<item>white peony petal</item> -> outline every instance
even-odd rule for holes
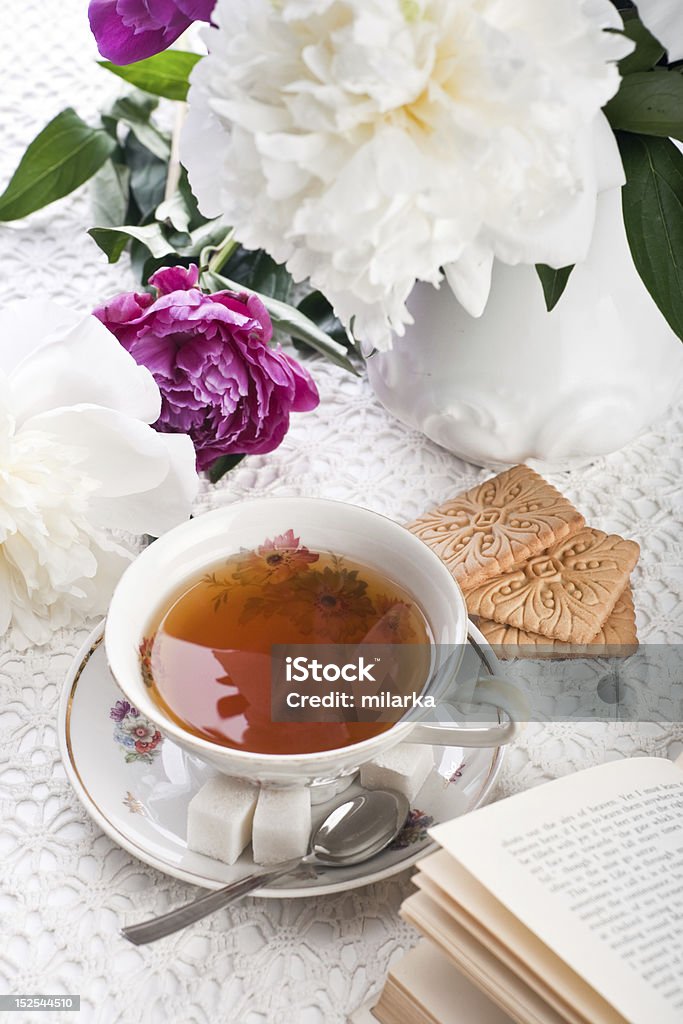
[[[565,267],[584,260],[590,247],[594,226],[599,174],[599,159],[604,160],[606,181],[609,175],[614,176],[621,165],[615,138],[611,130],[604,131],[605,116],[600,114],[596,122],[583,129],[576,141],[577,162],[580,168],[580,185],[570,202],[566,202],[536,221],[522,225],[515,225],[516,230],[508,234],[501,232],[495,243],[496,256],[506,263],[543,263],[555,268]]]
[[[55,629],[70,627],[87,615],[104,613],[116,582],[133,554],[112,540],[95,520],[99,517],[125,529],[160,533],[187,518],[198,483],[193,444],[187,435],[160,435],[144,419],[157,419],[161,396],[151,374],[139,367],[94,317],[81,318],[49,303],[15,306],[0,316],[0,355],[5,356],[0,375],[0,631],[16,649],[47,642]]]
[[[615,6],[612,0],[580,0],[584,14],[592,20],[602,28],[606,28],[618,30],[623,29],[623,20],[618,10]]]
[[[9,628],[12,620],[13,602],[9,574],[3,570],[2,558],[0,558],[0,636],[3,636]]]
[[[459,302],[472,317],[480,317],[485,309],[490,292],[493,261],[493,251],[479,242],[469,246],[458,260],[443,267],[449,285]]]
[[[146,424],[113,410],[85,404],[38,414],[22,424],[21,434],[33,431],[47,434],[78,452],[80,456],[79,470],[98,485],[97,497],[111,499],[152,490],[165,480],[169,472],[169,452],[162,435]]]
[[[404,301],[416,280],[436,281],[443,265],[470,310],[482,311],[491,252],[509,262],[566,264],[583,258],[590,242],[597,190],[619,171],[614,147],[604,168],[587,154],[588,128],[620,85],[617,62],[634,44],[615,31],[623,22],[610,0],[431,0],[408,5],[391,0],[293,0],[285,4],[262,0],[217,0],[211,29],[203,34],[210,53],[193,73],[182,158],[204,213],[223,214],[247,248],[264,248],[299,280],[307,277],[324,292],[347,326],[353,319],[357,336],[381,348],[390,344],[390,330],[400,333],[409,315]]]
[[[201,59],[192,71],[190,78],[190,90],[195,102],[190,102],[181,135],[180,148],[180,157],[184,166],[189,166],[191,154],[209,138],[214,138],[214,161],[219,167],[228,156],[228,141],[220,119],[212,108],[209,98],[211,93],[211,69],[206,67],[207,62]],[[193,193],[200,199],[200,208],[205,217],[212,218],[220,216],[222,212],[220,179],[209,163],[192,161],[192,174],[189,179]],[[208,45],[216,30],[206,29],[200,34]]]
[[[78,325],[83,319],[83,315],[47,299],[31,299],[11,303],[0,310],[0,370],[9,373],[29,354],[53,342]]]
[[[31,351],[22,343],[24,357],[12,371],[10,381],[14,388],[13,411],[19,423],[41,412],[86,402],[113,409],[149,423],[155,422],[160,412],[160,392],[151,374],[144,366],[139,366],[101,322],[92,315],[79,318],[57,337]],[[50,311],[55,317],[60,315],[61,307],[52,304]],[[48,311],[42,310],[40,316],[44,317]]]
[[[151,490],[119,498],[115,503],[95,496],[91,502],[91,520],[101,526],[121,530],[135,534],[149,534],[157,537],[186,520],[192,503],[197,493],[199,481],[195,469],[195,451],[191,440],[187,435],[159,433],[158,438],[167,450],[169,461],[169,471],[162,482]]]
[[[71,606],[77,612],[91,616],[101,615],[106,612],[114,589],[122,574],[134,557],[134,553],[114,542],[99,536],[91,536],[90,546],[97,560],[97,573],[91,578],[84,581],[82,597],[72,597]]]
[[[683,3],[679,0],[638,0],[637,5],[639,17],[648,29],[666,49],[671,62],[683,59]]]

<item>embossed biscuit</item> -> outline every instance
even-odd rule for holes
[[[558,660],[585,657],[628,657],[637,651],[638,645],[633,598],[630,583],[618,599],[610,615],[595,637],[585,644],[571,644],[479,617],[476,624],[488,642],[494,647],[496,656],[503,660],[522,658]]]
[[[533,633],[574,644],[585,644],[591,641],[604,625],[625,588],[630,574],[638,559],[639,546],[634,542],[587,527],[573,536],[559,542],[541,554],[467,593],[466,600],[471,614]]]
[[[512,468],[456,497],[449,500],[407,525],[409,529],[435,550],[458,581],[465,592],[491,578],[510,569],[513,565],[541,552],[554,543],[577,532],[584,524],[584,518],[563,495],[527,466],[521,465]]]

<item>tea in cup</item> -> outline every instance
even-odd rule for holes
[[[516,729],[510,720],[482,727],[428,724],[407,716],[396,719],[278,722],[271,707],[273,647],[288,645],[403,645],[421,655],[413,672],[416,689],[430,691],[445,674],[454,679],[467,638],[467,610],[457,583],[432,549],[395,522],[360,507],[324,499],[268,498],[237,503],[198,517],[174,529],[146,549],[124,573],[113,596],[105,631],[106,653],[113,676],[132,704],[182,747],[230,775],[273,784],[311,784],[349,774],[381,752],[402,741],[493,747],[509,741]],[[514,688],[488,677],[478,686],[479,697],[500,707]]]

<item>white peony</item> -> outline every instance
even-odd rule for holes
[[[411,319],[404,304],[416,279],[439,283],[442,266],[459,299],[473,315],[480,315],[487,300],[493,259],[563,266],[583,258],[590,243],[598,188],[621,182],[621,166],[615,141],[600,110],[620,85],[616,61],[633,48],[628,39],[602,28],[621,28],[620,16],[607,0],[278,0],[218,0],[213,17],[218,26],[204,30],[209,54],[194,70],[181,155],[205,215],[225,214],[244,246],[265,249],[279,262],[286,262],[296,281],[309,277],[327,296],[346,325],[353,319],[357,335],[380,348]]]
[[[55,628],[70,626],[86,615],[104,613],[115,583],[133,555],[109,535],[108,529],[157,535],[188,518],[198,484],[193,444],[188,436],[157,433],[151,426],[160,413],[160,392],[149,371],[137,364],[100,322],[91,316],[82,317],[56,304],[32,300],[12,306],[0,313],[0,632],[19,648],[46,642]]]

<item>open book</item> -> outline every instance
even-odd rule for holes
[[[402,914],[439,949],[415,954],[407,977],[433,976],[422,997],[397,965],[373,1013],[382,1024],[426,1021],[433,1024],[471,1024],[458,1014],[456,995],[452,997],[448,1016],[429,1004],[435,990],[448,991],[448,966],[455,966],[510,1018],[524,1024],[682,1024],[683,1016],[683,764],[656,758],[633,758],[591,768],[512,797],[430,830],[443,849],[421,860],[415,880],[419,890],[403,903]]]

